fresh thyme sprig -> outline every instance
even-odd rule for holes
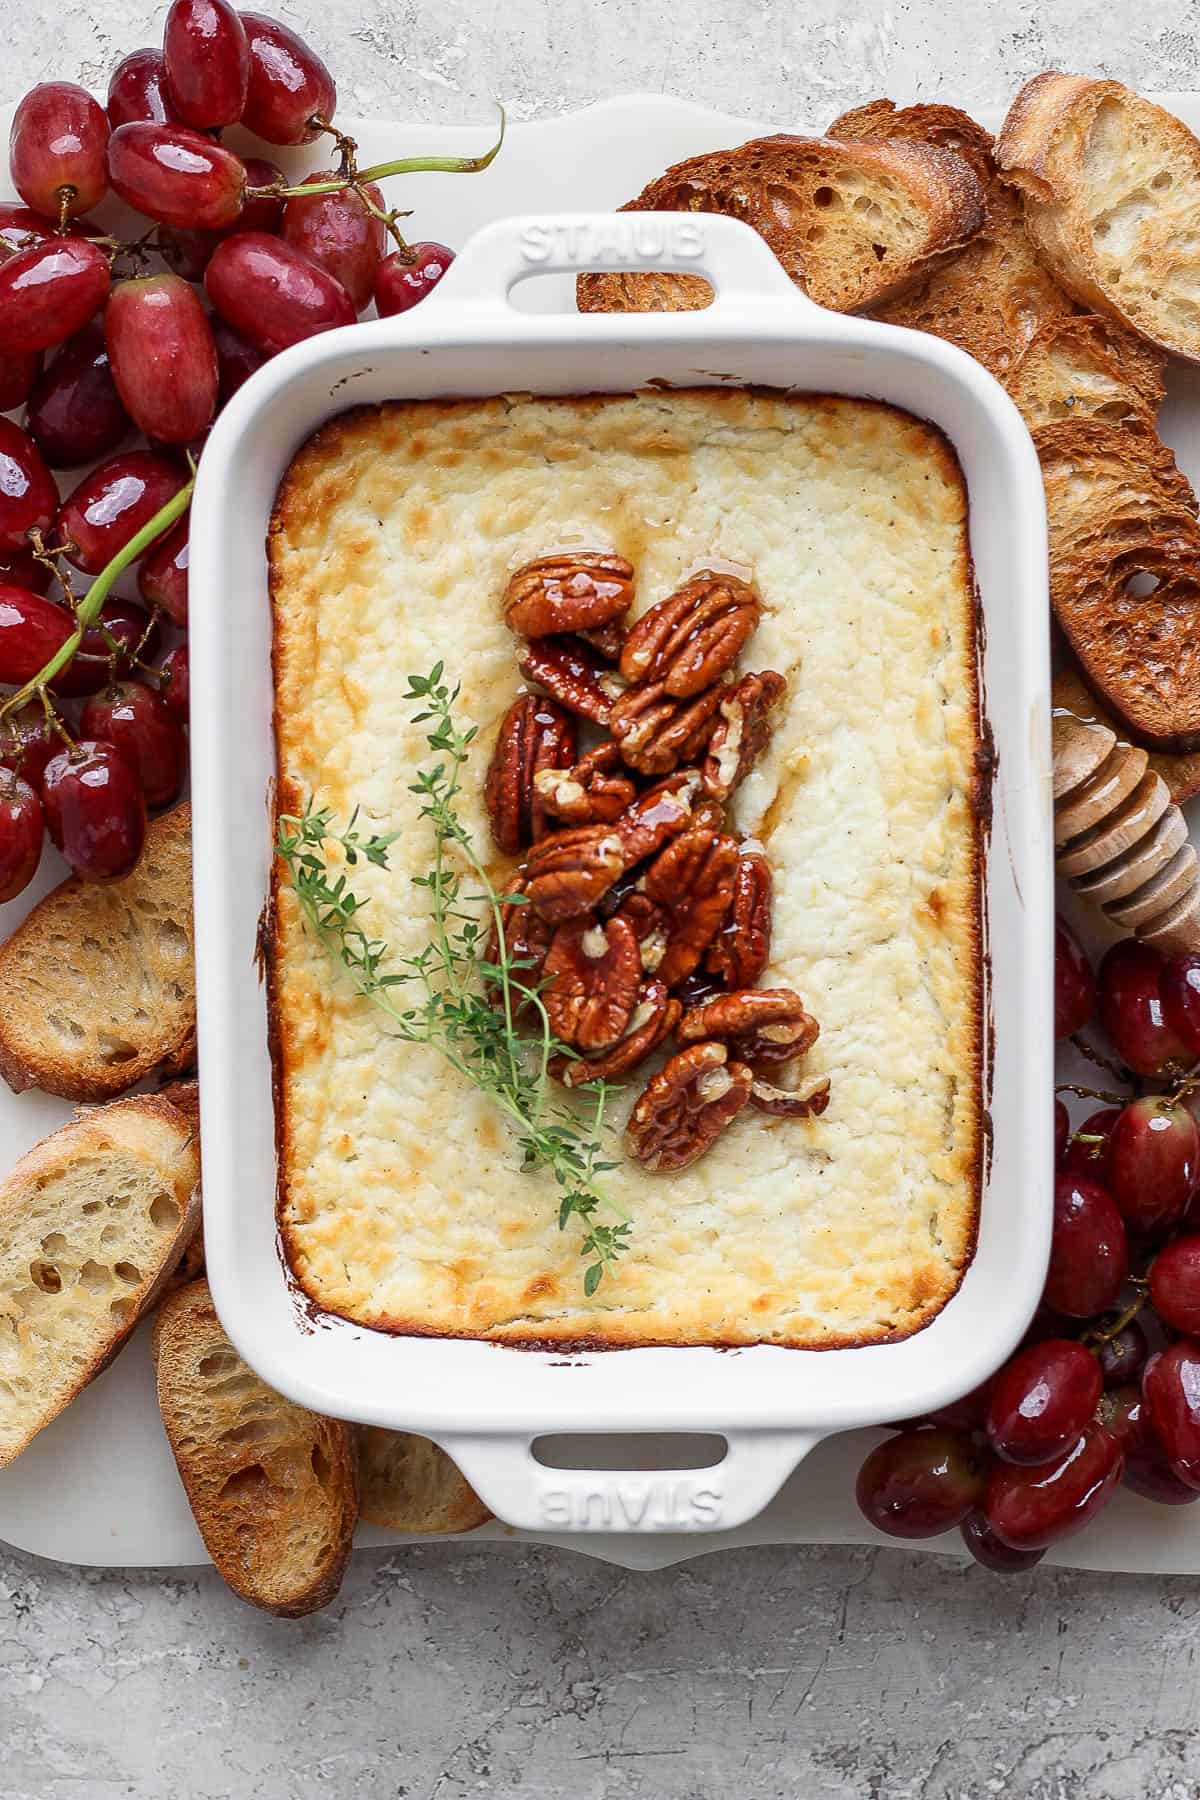
[[[413,957],[393,957],[386,941],[371,937],[358,919],[367,904],[353,892],[346,870],[363,861],[384,869],[397,833],[369,834],[359,827],[357,808],[344,829],[335,828],[332,810],[308,805],[303,815],[281,815],[276,842],[307,925],[359,991],[390,1019],[400,1037],[433,1045],[460,1074],[493,1099],[514,1125],[526,1170],[549,1169],[560,1189],[559,1230],[577,1216],[585,1230],[579,1254],[586,1260],[583,1291],[590,1298],[628,1244],[630,1218],[602,1189],[598,1178],[617,1164],[601,1159],[604,1113],[611,1087],[598,1080],[575,1089],[585,1109],[579,1114],[553,1097],[547,1066],[553,1054],[576,1054],[554,1037],[537,983],[519,979],[531,959],[514,954],[506,941],[502,907],[524,904],[524,896],[497,892],[457,811],[462,773],[478,731],[457,729],[452,711],[460,689],[447,685],[441,662],[426,675],[411,675],[405,699],[418,705],[413,721],[429,725],[425,740],[438,761],[420,770],[410,790],[422,798],[420,814],[432,827],[433,861],[428,871],[412,880],[430,896],[431,940]],[[523,1004],[536,1016],[530,1036],[516,1029]],[[339,845],[346,868],[331,868],[328,847]],[[404,1007],[396,990],[413,985],[416,1004]],[[498,948],[488,954],[489,925]]]

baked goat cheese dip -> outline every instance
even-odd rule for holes
[[[479,727],[459,809],[501,892],[516,865],[494,852],[481,790],[498,723],[522,686],[499,602],[513,569],[551,550],[604,546],[635,566],[634,619],[702,566],[751,570],[763,616],[741,666],[778,669],[789,681],[769,747],[730,803],[731,830],[761,841],[775,870],[773,948],[761,985],[794,987],[822,1027],[804,1069],[831,1076],[829,1109],[803,1121],[747,1110],[700,1161],[674,1174],[652,1173],[622,1154],[620,1128],[664,1051],[633,1073],[613,1101],[605,1188],[633,1219],[629,1247],[590,1299],[582,1291],[578,1222],[558,1230],[559,1192],[549,1172],[524,1173],[515,1134],[495,1105],[426,1045],[403,1041],[305,927],[293,888],[277,874],[269,940],[282,1240],[297,1282],[318,1308],[391,1331],[527,1342],[840,1345],[897,1339],[927,1324],[956,1290],[974,1246],[983,1153],[982,738],[966,489],[955,456],[937,430],[890,406],[856,399],[706,389],[630,396],[397,403],[332,420],[298,452],[280,489],[269,538],[280,813],[315,805],[395,838],[386,870],[359,862],[352,872],[364,928],[399,960],[428,943],[431,830],[409,785],[431,755],[406,693],[409,677],[444,662],[460,728]]]

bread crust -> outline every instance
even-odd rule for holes
[[[494,1516],[442,1448],[425,1438],[375,1427],[355,1427],[359,1479],[360,1515],[365,1522],[398,1532],[425,1535],[461,1534],[476,1529]]]
[[[1089,686],[1077,668],[1067,666],[1055,675],[1052,687],[1052,706],[1071,712],[1081,718],[1095,721],[1121,734],[1122,724]],[[1181,754],[1153,750],[1149,756],[1149,765],[1164,780],[1174,804],[1182,805],[1200,793],[1200,753]]]

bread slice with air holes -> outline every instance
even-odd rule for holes
[[[1121,735],[1122,725],[1109,711],[1075,668],[1066,667],[1055,673],[1052,685],[1052,705],[1084,719],[1093,720]],[[1200,753],[1178,754],[1167,752],[1150,752],[1148,765],[1161,776],[1175,805],[1180,807],[1200,792]]]
[[[436,1534],[469,1532],[493,1517],[449,1456],[440,1447],[424,1437],[380,1428],[360,1426],[356,1428],[361,1517],[367,1522],[403,1533]]]
[[[792,279],[816,302],[841,312],[868,308],[913,284],[936,261],[974,236],[983,222],[983,194],[971,165],[954,152],[929,143],[849,142],[781,135],[751,141],[737,148],[693,157],[667,170],[622,210],[712,212],[738,217],[758,230]],[[708,285],[698,277],[654,272],[584,274],[576,286],[581,311],[694,310],[710,300]]]
[[[1115,425],[1137,420],[1152,428],[1164,396],[1165,355],[1101,315],[1082,314],[1054,320],[1037,333],[1005,377],[1005,386],[1031,429],[1072,419],[1093,418]]]
[[[34,1087],[72,1100],[103,1101],[126,1091],[158,1067],[186,1067],[194,1058],[195,1035],[190,808],[184,804],[150,824],[141,860],[128,878],[103,886],[69,878],[37,904],[0,950],[0,1074],[15,1092]]]
[[[62,1128],[23,1156],[0,1187],[0,1467],[8,1463],[110,1362],[167,1282],[199,1220],[199,1165],[193,1132],[184,1116],[156,1097],[139,1096],[93,1111]]]
[[[334,1599],[343,1578],[358,1510],[354,1447],[349,1425],[309,1411],[272,1391],[242,1359],[224,1334],[206,1282],[200,1280],[166,1297],[159,1310],[153,1335],[158,1397],[163,1422],[196,1523],[217,1569],[239,1598],[283,1617],[300,1617],[320,1609]]]
[[[1026,227],[1048,266],[1065,288],[1090,309],[1110,315],[1163,350],[1200,363],[1200,141],[1178,118],[1119,83],[1049,70],[1026,84],[1015,98],[997,140],[998,168],[1023,196]]]

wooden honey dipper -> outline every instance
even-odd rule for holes
[[[1189,842],[1186,822],[1161,776],[1149,766],[1147,751],[1120,739],[1107,725],[1057,706],[1053,713],[1053,783],[1057,867],[1076,893],[1096,903],[1111,921],[1166,954],[1200,949],[1200,874],[1196,849]]]

